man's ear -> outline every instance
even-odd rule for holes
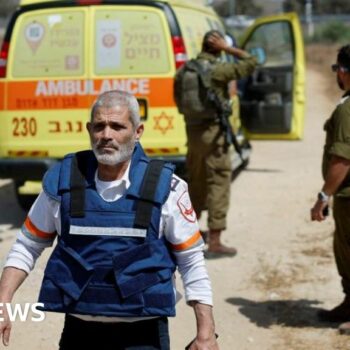
[[[142,123],[140,123],[136,129],[135,132],[135,137],[138,142],[141,137],[144,131],[144,124]]]

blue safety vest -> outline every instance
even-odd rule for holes
[[[145,155],[140,145],[136,144],[130,167],[130,186],[121,198],[113,202],[105,202],[96,190],[94,178],[97,167],[97,161],[92,151],[85,151],[67,155],[62,162],[48,171],[44,178],[43,187],[46,194],[61,203],[61,234],[46,267],[38,302],[44,303],[43,310],[68,313],[109,316],[175,316],[175,298],[172,280],[175,269],[174,261],[164,238],[159,238],[159,228],[161,209],[169,194],[173,167],[160,161],[150,161]]]

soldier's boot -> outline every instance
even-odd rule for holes
[[[208,259],[212,258],[227,257],[231,257],[236,256],[237,252],[236,248],[232,247],[225,246],[225,245],[221,243],[221,230],[210,230],[209,233],[208,248],[206,252],[205,253],[205,257]]]
[[[344,322],[340,324],[338,328],[340,334],[346,335],[350,335],[350,322]]]
[[[317,315],[320,321],[329,322],[335,322],[337,323],[350,321],[350,296],[345,296],[343,302],[334,308],[330,310],[320,310]]]

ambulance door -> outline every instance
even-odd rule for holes
[[[241,46],[246,50],[253,53],[260,53],[259,57],[260,63],[256,70],[248,79],[240,82],[242,92],[241,105],[241,120],[249,138],[258,139],[283,139],[288,140],[299,139],[303,138],[304,122],[304,109],[305,99],[304,95],[305,75],[304,50],[302,32],[298,18],[295,12],[281,15],[265,17],[257,20],[248,30],[242,40]]]
[[[8,91],[6,100],[7,112],[1,120],[6,127],[0,130],[0,148],[6,152],[6,156],[14,158],[26,158],[32,161],[42,159],[60,159],[67,153],[89,147],[89,141],[85,129],[85,124],[89,114],[90,102],[85,100],[86,93],[83,88],[86,86],[88,61],[88,41],[85,34],[88,27],[87,14],[87,8],[70,6],[56,7],[40,4],[32,10],[25,11],[18,17],[12,33],[8,62],[7,83]],[[39,180],[42,175],[40,171],[35,179],[30,173],[23,175],[23,180]]]
[[[161,5],[153,6],[151,1],[149,5],[129,4],[125,3],[118,5],[107,5],[92,7],[94,19],[92,36],[94,42],[92,55],[93,61],[91,74],[97,88],[100,92],[117,89],[126,91],[136,96],[139,102],[141,119],[145,126],[145,131],[141,140],[142,145],[148,155],[153,156],[175,155],[179,153],[179,144],[183,149],[185,145],[185,134],[181,118],[175,118],[175,108],[171,92],[173,77],[175,73],[172,66],[172,55],[171,38],[168,24]]]

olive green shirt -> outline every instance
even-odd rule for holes
[[[325,178],[329,168],[332,155],[344,158],[350,161],[350,92],[347,92],[343,97],[331,116],[326,122],[323,129],[326,131],[326,138],[323,155],[322,168],[323,178]],[[350,197],[350,173],[348,173],[344,180],[337,190],[336,195],[344,197]]]
[[[252,74],[257,64],[257,61],[255,57],[248,54],[244,57],[240,59],[238,63],[227,62],[223,62],[216,56],[206,52],[201,52],[197,57],[197,59],[202,59],[207,60],[211,63],[216,63],[213,68],[211,77],[212,83],[212,87],[215,92],[220,99],[225,100],[229,99],[228,88],[228,83],[233,80],[238,80],[248,76]]]

